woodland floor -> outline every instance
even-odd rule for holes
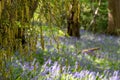
[[[31,55],[35,58],[34,59],[32,62],[25,61],[25,59],[21,57],[15,55],[12,59],[13,60],[11,63],[13,68],[10,69],[12,69],[14,78],[12,79],[19,78],[23,78],[19,80],[24,80],[67,80],[120,80],[120,37],[107,35],[103,34],[95,34],[91,32],[83,30],[80,31],[81,35],[81,39],[77,39],[73,37],[69,37],[59,36],[57,39],[57,41],[55,41],[54,37],[49,35],[50,34],[49,31],[47,31],[45,30],[47,35],[44,36],[45,50],[44,52],[41,48],[41,46],[39,38],[41,37],[38,37],[37,48],[37,52]],[[97,47],[98,47],[101,49],[94,51],[95,57],[91,55],[83,54],[82,54],[79,52],[85,49],[94,48]],[[55,30],[55,35],[57,35],[59,34],[56,34],[57,30],[56,32]],[[10,65],[9,61],[8,64]]]

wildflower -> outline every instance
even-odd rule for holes
[[[34,68],[34,66],[32,65],[29,64],[31,63],[25,63],[23,67],[25,68],[22,70],[27,70],[32,71]]]
[[[94,72],[90,72],[89,76],[90,80],[95,80],[96,76],[96,73]]]
[[[51,66],[50,70],[49,68],[49,73],[53,74],[50,76],[54,77],[58,75],[59,75],[60,69],[60,64],[59,66],[57,62],[55,62],[53,66]]]
[[[114,71],[112,78],[111,76],[109,80],[120,80],[119,71]]]
[[[74,77],[80,79],[80,80],[84,78],[89,75],[90,72],[87,70],[83,70],[80,72],[75,72],[73,75]]]

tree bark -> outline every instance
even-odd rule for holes
[[[0,36],[1,40],[0,42],[0,46],[4,46],[5,45],[4,42],[6,38],[9,42],[5,44],[10,46],[12,46],[16,45],[15,44],[16,39],[19,39],[21,42],[23,46],[26,42],[25,37],[25,33],[26,29],[25,31],[26,28],[24,27],[26,23],[29,23],[31,18],[32,18],[35,11],[37,7],[38,1],[39,0],[1,0],[0,3],[1,3],[0,18]]]
[[[16,50],[20,52],[20,54],[25,53],[29,53],[25,51],[23,51],[23,46],[26,42],[25,37],[25,30],[26,32],[25,28],[27,22],[27,24],[29,23],[31,18],[32,18],[35,11],[37,7],[38,1],[39,0],[0,0],[0,65],[1,63],[0,68],[0,73],[1,71],[0,79],[3,80],[7,80],[11,79],[11,69],[9,64],[7,67],[8,68],[4,68],[6,67],[6,62],[10,62],[11,60],[11,55],[13,58],[14,51]],[[23,56],[25,56],[24,54]]]
[[[68,33],[67,31],[68,35],[73,36],[79,38],[80,36],[80,29],[79,31],[80,27],[79,19],[80,11],[80,5],[78,0],[73,0],[72,3],[71,2],[69,9],[70,7],[69,11],[69,15],[67,21],[67,25],[68,23],[67,27]]]
[[[108,0],[108,6],[109,10],[108,15],[108,24],[107,33],[111,34],[112,35],[120,35],[120,0],[116,1],[112,0]]]

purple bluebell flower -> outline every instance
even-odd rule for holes
[[[97,41],[102,41],[102,38],[100,37],[96,38],[99,40]]]
[[[27,62],[25,63],[24,64],[24,70],[29,70],[30,71],[34,70],[34,66],[33,65],[29,65],[31,64]]]
[[[75,70],[79,69],[78,68],[78,62],[76,60],[75,65]]]
[[[84,76],[85,75],[82,75],[78,72],[76,72],[72,75],[76,78],[80,78]]]
[[[49,68],[49,72],[51,75],[51,77],[55,77],[55,76],[59,75],[60,69],[60,64],[59,66],[57,62],[56,62],[53,64],[54,65]]]
[[[83,70],[79,72],[76,72],[72,75],[76,78],[77,78],[81,79],[84,78],[89,75],[90,72],[87,70]]]
[[[112,74],[112,78],[111,76],[109,80],[120,80],[119,71],[114,71],[113,76]]]
[[[90,72],[89,74],[89,78],[92,80],[96,80],[96,73],[94,72]]]
[[[113,39],[113,36],[108,37],[111,39]]]
[[[44,67],[45,67],[49,64],[50,66],[51,62],[51,59],[48,59],[43,66]]]

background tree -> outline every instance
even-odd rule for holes
[[[119,0],[117,1],[112,0],[108,0],[108,10],[109,8],[108,17],[108,25],[107,32],[110,34],[119,35],[120,33],[120,1]]]
[[[80,36],[80,21],[79,23],[80,19],[80,4],[79,0],[72,0],[70,4],[69,5],[69,11],[68,15],[69,13],[67,21],[68,26],[67,24],[67,27],[68,33],[71,37],[72,36],[79,38]]]
[[[52,0],[54,1],[41,1],[40,9],[43,10],[38,13],[44,16],[41,16],[43,19],[39,22],[43,22],[43,20],[44,18],[44,21],[45,23],[51,25],[55,26],[56,24],[56,27],[63,28],[61,27],[67,28],[67,31],[68,35],[76,37],[80,37],[79,28],[80,30],[80,1],[78,0],[70,0],[62,1],[58,1]]]

